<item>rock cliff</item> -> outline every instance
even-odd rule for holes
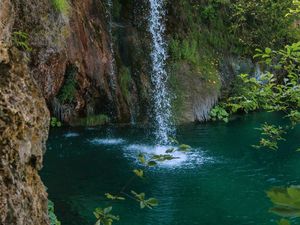
[[[45,143],[48,137],[49,119],[49,112],[47,108],[46,103],[37,85],[34,81],[29,72],[27,65],[26,58],[20,51],[15,48],[8,50],[2,49],[2,54],[0,54],[0,224],[7,225],[19,225],[48,224],[47,207],[47,196],[45,188],[38,174],[42,166],[43,155],[45,150]]]

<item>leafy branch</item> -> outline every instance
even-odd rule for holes
[[[131,199],[139,203],[140,208],[143,209],[147,208],[151,209],[154,207],[158,206],[159,202],[156,198],[151,197],[146,199],[146,193],[139,193],[133,190],[131,190],[128,194],[127,191],[132,183],[136,178],[145,179],[145,175],[148,170],[153,167],[157,166],[161,163],[166,161],[170,161],[179,158],[172,155],[172,153],[179,152],[185,152],[190,151],[191,147],[188,145],[182,144],[181,146],[176,140],[172,139],[170,140],[179,146],[165,150],[165,154],[156,155],[158,154],[153,154],[149,156],[139,153],[137,157],[137,160],[142,168],[134,169],[133,171],[133,175],[121,189],[118,194],[115,195],[110,193],[106,193],[105,196],[108,200],[115,201],[123,201],[127,199]],[[115,221],[119,221],[119,216],[114,216],[116,215],[111,214],[112,206],[103,209],[101,208],[97,208],[94,213],[97,220],[95,225],[111,225]]]

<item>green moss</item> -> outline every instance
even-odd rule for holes
[[[175,121],[179,118],[180,118],[182,111],[183,113],[184,107],[184,95],[185,91],[180,79],[179,78],[176,73],[178,72],[180,65],[180,63],[173,63],[170,67],[169,79],[169,83],[174,97],[172,100],[172,109],[174,116]]]
[[[169,47],[170,57],[169,65],[170,73],[170,80],[169,80],[172,92],[175,96],[172,102],[173,111],[176,119],[180,119],[182,114],[185,110],[185,105],[189,98],[192,92],[191,91],[198,95],[204,96],[212,92],[219,92],[221,88],[221,83],[218,68],[218,54],[210,45],[207,39],[201,35],[192,33],[183,40],[175,39],[171,39]]]
[[[131,72],[129,68],[125,66],[122,66],[120,69],[119,73],[120,85],[122,94],[125,98],[127,102],[130,102],[130,86],[132,81]]]
[[[120,18],[121,10],[122,10],[122,6],[119,0],[113,0],[113,13],[112,11],[113,18],[118,19]]]
[[[84,118],[79,118],[78,120],[71,123],[74,126],[95,126],[104,125],[109,123],[110,119],[107,115],[101,114],[100,115],[96,115],[88,116]]]
[[[74,99],[76,91],[77,81],[76,83],[77,68],[75,65],[71,65],[67,67],[65,75],[65,81],[58,95],[58,98],[60,102],[64,104],[67,103],[71,103]]]
[[[53,8],[54,6],[55,10],[63,14],[68,14],[69,10],[70,10],[70,6],[68,0],[52,0]]]

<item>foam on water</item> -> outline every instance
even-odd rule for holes
[[[158,166],[163,167],[175,168],[181,166],[190,167],[188,168],[193,167],[199,165],[201,165],[207,162],[212,162],[213,158],[206,156],[204,152],[199,149],[190,149],[192,150],[188,152],[184,152],[176,151],[170,154],[177,159],[161,162],[159,162]],[[151,157],[151,155],[160,155],[169,154],[165,151],[172,148],[176,148],[175,146],[167,145],[163,146],[159,146],[139,144],[132,144],[125,147],[124,148],[124,153],[126,157],[132,158],[136,158],[138,154],[138,153],[142,153],[146,156]]]
[[[89,142],[95,145],[119,145],[125,143],[125,140],[120,138],[96,138],[89,141]]]
[[[80,136],[80,134],[78,133],[73,132],[69,132],[63,135],[63,136],[67,138],[76,137]]]

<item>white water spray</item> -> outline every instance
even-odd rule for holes
[[[167,45],[164,39],[165,29],[165,15],[164,0],[150,0],[150,7],[149,28],[151,35],[153,44],[152,49],[151,57],[152,61],[152,70],[151,79],[153,86],[153,97],[154,124],[156,129],[155,134],[158,143],[163,144],[168,144],[170,136],[173,136],[175,131],[174,127],[172,123],[171,112],[171,103],[170,96],[168,90],[167,83],[168,77],[166,69],[167,50]]]
[[[113,4],[112,0],[107,0],[108,11],[107,9],[107,11],[108,23],[109,21],[108,30],[111,41],[110,39],[110,48],[111,56],[112,56],[109,63],[110,63],[109,68],[110,66],[110,73],[109,71],[110,79],[110,85],[113,92],[115,92],[116,88],[116,75],[115,60],[114,56],[115,54],[114,49],[114,45],[112,28],[113,18],[112,14],[113,10]]]

